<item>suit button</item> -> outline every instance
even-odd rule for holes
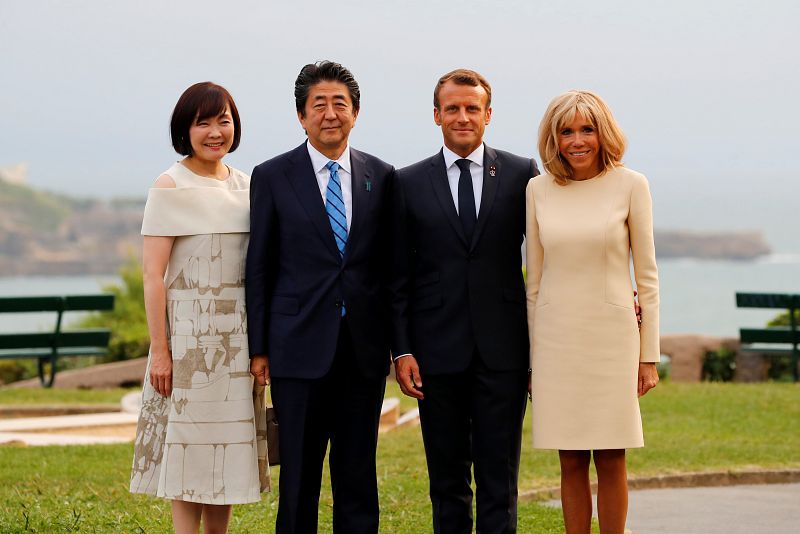
[[[342,299],[340,298],[336,298],[335,303],[335,307],[340,308],[342,305]]]

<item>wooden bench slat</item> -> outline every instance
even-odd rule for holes
[[[16,359],[47,358],[51,357],[51,349],[43,348],[32,348],[30,349],[0,350],[0,360]],[[108,350],[100,347],[81,347],[63,348],[57,348],[57,357],[64,357],[89,356],[103,356],[108,354]]]
[[[114,295],[110,294],[102,294],[98,295],[72,295],[63,297],[53,296],[0,297],[0,313],[52,312],[65,311],[97,311],[113,309]]]
[[[736,301],[737,307],[744,308],[780,308],[787,309],[800,307],[800,296],[792,294],[743,293],[736,292]]]
[[[0,298],[0,313],[28,312],[57,311],[61,309],[62,303],[61,297],[47,296],[39,296],[35,297],[6,297]]]
[[[114,294],[102,294],[100,295],[83,295],[65,296],[65,302],[66,306],[64,311],[101,311],[112,310],[114,306]]]
[[[752,328],[741,328],[740,333],[741,343],[784,343],[789,344],[800,343],[800,331],[793,332],[789,327],[773,327],[760,329]]]
[[[110,329],[88,329],[85,330],[62,332],[57,335],[52,332],[22,333],[16,334],[0,334],[0,349],[23,349],[51,347],[56,343],[58,347],[107,346],[110,338]]]

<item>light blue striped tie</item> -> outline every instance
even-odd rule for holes
[[[346,210],[344,202],[340,178],[338,174],[339,164],[331,160],[326,166],[330,172],[330,177],[326,192],[326,209],[335,238],[338,249],[341,257],[343,257],[347,239],[347,233]],[[345,316],[345,307],[342,303],[341,316]]]
[[[335,162],[331,161],[326,166],[330,172],[330,177],[327,188],[326,195],[326,209],[336,241],[337,246],[341,256],[343,256],[347,239],[347,231],[346,212],[340,179],[338,174],[339,164]]]

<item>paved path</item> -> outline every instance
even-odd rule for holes
[[[11,419],[0,420],[0,444],[15,443],[34,446],[55,445],[122,443],[132,441],[132,436],[111,435],[97,429],[110,428],[133,427],[137,422],[138,418],[137,414],[115,412],[106,413]]]
[[[133,441],[141,402],[141,392],[131,392],[122,399],[123,412],[117,412],[4,419],[0,419],[0,444],[19,444],[35,446],[52,445],[121,443]],[[394,429],[419,423],[418,410],[412,410],[401,415],[399,398],[384,398],[381,416],[381,432],[387,432]]]
[[[635,534],[752,534],[756,533],[781,534],[795,534],[800,532],[800,483],[711,487],[641,490],[630,492],[627,528]],[[548,501],[548,505],[561,506],[559,501]]]

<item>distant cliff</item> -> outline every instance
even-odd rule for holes
[[[669,258],[687,257],[701,259],[752,260],[771,253],[771,249],[765,238],[761,232],[700,232],[678,231],[661,231],[655,230],[655,236],[656,252],[658,257]]]
[[[141,247],[140,231],[144,201],[77,199],[37,190],[20,183],[13,183],[0,179],[0,276],[31,275],[75,275],[116,273],[123,261],[131,254],[139,254]]]

